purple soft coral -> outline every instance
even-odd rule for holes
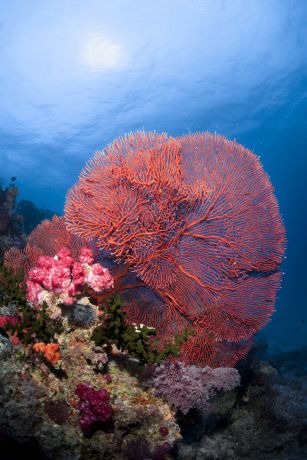
[[[91,431],[95,425],[105,423],[111,419],[112,415],[112,409],[110,403],[110,396],[108,392],[104,389],[96,390],[88,384],[80,384],[75,388],[75,393],[79,398],[79,402],[78,407],[80,411],[81,416],[79,422],[82,430],[87,433],[91,432]]]
[[[162,363],[160,366],[156,367],[154,376],[150,380],[149,384],[154,388],[157,396],[162,397],[170,404],[174,406],[185,414],[192,408],[205,412],[209,411],[210,407],[209,401],[219,390],[229,391],[239,385],[240,381],[240,377],[238,371],[233,368],[219,368],[213,369],[209,367],[201,368],[194,366],[185,366],[181,363],[169,364],[171,363]]]

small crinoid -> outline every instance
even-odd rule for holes
[[[96,239],[99,248],[111,253],[116,262],[124,266],[130,280],[121,285],[131,321],[156,327],[161,343],[189,326],[195,334],[182,346],[180,359],[192,363],[207,364],[213,366],[232,365],[249,350],[252,336],[267,323],[273,312],[281,277],[280,268],[285,248],[285,232],[272,186],[257,156],[242,146],[219,135],[207,133],[199,133],[172,139],[165,134],[137,132],[117,139],[102,151],[97,153],[81,173],[79,181],[68,194],[65,212],[69,230],[85,239]]]

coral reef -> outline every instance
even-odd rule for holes
[[[40,458],[69,460],[102,458],[126,460],[125,452],[133,440],[140,438],[147,441],[150,451],[154,452],[158,446],[169,443],[170,448],[180,437],[179,427],[176,422],[174,411],[162,400],[158,398],[149,390],[142,389],[136,377],[122,364],[130,359],[126,354],[117,362],[120,355],[111,356],[108,364],[108,374],[112,376],[112,382],[105,378],[105,371],[98,371],[94,364],[97,351],[94,343],[90,341],[91,331],[77,329],[57,336],[62,359],[56,363],[53,372],[39,353],[21,350],[8,352],[1,362],[0,373],[0,430],[20,444],[34,440],[40,452]],[[85,386],[95,393],[96,390],[109,395],[112,408],[112,419],[93,433],[84,433],[87,422],[85,418],[88,413],[85,408],[80,406],[76,392],[81,395],[80,390]],[[161,426],[166,427],[168,432],[167,436],[161,434],[160,430]],[[85,426],[79,426],[83,419]],[[134,367],[135,361],[129,364]]]
[[[133,272],[144,282],[135,284],[127,299],[125,289],[122,294],[127,302],[131,322],[142,323],[155,327],[161,341],[188,327],[193,328],[194,335],[182,345],[180,359],[188,363],[216,366],[232,366],[250,349],[252,336],[268,322],[274,310],[274,304],[281,277],[280,268],[285,248],[285,232],[271,184],[256,155],[243,147],[220,136],[207,133],[193,134],[174,139],[164,134],[137,132],[117,139],[102,151],[97,153],[81,173],[79,181],[68,194],[65,210],[65,216],[69,230],[85,239],[96,239],[98,246],[112,256],[125,267],[126,273]],[[153,290],[158,300],[153,301]],[[143,290],[144,284],[151,290]]]
[[[234,369],[199,367],[163,361],[160,365],[148,366],[132,352],[128,353],[125,344],[137,338],[146,325],[137,325],[126,343],[120,338],[131,325],[125,323],[125,310],[118,297],[99,307],[82,297],[73,305],[63,306],[60,317],[56,320],[49,317],[47,311],[50,307],[45,303],[38,312],[25,299],[25,290],[7,268],[1,267],[1,325],[6,329],[18,331],[20,340],[16,343],[0,328],[0,436],[1,458],[18,460],[29,454],[33,459],[90,460],[101,458],[113,460],[139,459],[164,460],[209,460],[214,459],[237,460],[305,460],[307,453],[307,429],[306,382],[305,375],[299,378],[287,376],[287,359],[291,364],[292,354],[284,354],[271,358],[283,370],[282,374],[267,362],[259,360],[255,354],[250,354],[248,359],[240,363],[241,385],[234,388],[239,382],[238,371]],[[48,327],[50,331],[60,318],[61,327],[54,327],[51,342],[38,340]],[[95,333],[105,322],[106,327],[98,345],[92,340]],[[90,251],[85,251],[83,263],[90,262]],[[304,350],[295,353],[304,364]],[[23,447],[20,453],[13,454],[19,445]]]
[[[102,152],[98,152],[81,174],[79,182],[68,194],[64,218],[56,216],[39,224],[31,233],[24,248],[21,235],[22,221],[17,217],[15,200],[18,191],[13,182],[4,190],[0,189],[0,253],[8,241],[0,269],[0,459],[22,458],[68,460],[186,460],[237,459],[248,460],[298,460],[307,458],[307,421],[305,355],[302,351],[300,375],[294,374],[286,362],[291,356],[274,356],[270,362],[259,359],[256,349],[249,353],[255,335],[271,318],[281,277],[280,266],[285,250],[285,232],[271,184],[257,157],[245,148],[220,136],[203,132],[174,139],[162,134],[139,132],[116,140]],[[23,203],[20,207],[33,214],[35,210]]]
[[[288,378],[279,374],[268,362],[262,361],[251,353],[246,361],[240,363],[241,385],[226,393],[215,390],[226,388],[224,371],[193,367],[184,369],[185,375],[192,376],[197,387],[196,376],[203,373],[203,379],[215,388],[209,399],[203,398],[203,404],[199,401],[184,415],[185,410],[177,412],[162,398],[158,397],[154,388],[148,386],[148,380],[142,381],[142,366],[139,361],[116,349],[107,353],[90,341],[93,328],[85,329],[75,328],[56,334],[62,359],[50,367],[42,354],[20,346],[14,347],[0,334],[0,443],[3,448],[13,441],[23,446],[23,455],[28,454],[31,445],[37,452],[36,459],[93,460],[100,458],[115,460],[137,459],[212,460],[276,460],[305,460],[307,452],[307,433],[306,378]],[[101,394],[110,409],[99,419],[100,410],[95,401],[88,404],[85,396],[90,392],[93,396]],[[186,386],[187,400],[189,395],[189,386],[184,379],[181,387]],[[166,373],[162,363],[160,377]],[[220,374],[215,380],[209,381],[216,373]],[[5,449],[0,454],[6,460]],[[183,372],[181,365],[175,363],[177,367]],[[168,373],[172,365],[167,364]],[[171,384],[164,381],[161,386]],[[204,388],[203,392],[208,394],[208,389]],[[234,369],[232,379],[237,373]],[[201,390],[196,387],[195,394]],[[21,459],[21,455],[13,458]]]
[[[53,275],[58,281],[57,262],[64,262],[64,268],[69,268],[66,288],[71,284],[71,267],[76,263],[86,265],[86,275],[91,274],[93,259],[92,251],[88,248],[81,248],[78,262],[72,257],[67,249],[59,251],[56,259],[41,257],[42,265],[29,271],[27,277],[39,276],[44,289],[53,293],[47,305],[46,297],[36,304],[27,301],[24,285],[19,281],[23,276],[12,274],[8,268],[2,266],[1,272],[4,288],[2,295],[0,340],[0,434],[5,433],[6,444],[34,445],[40,459],[105,459],[124,460],[140,449],[136,458],[163,460],[172,459],[172,449],[181,436],[176,417],[176,404],[162,391],[157,391],[164,371],[174,365],[162,361],[176,351],[176,341],[163,351],[150,347],[149,341],[155,338],[154,331],[142,324],[130,325],[125,320],[125,310],[118,296],[99,306],[91,303],[89,297],[76,298],[72,304],[65,304],[61,285],[53,286]],[[211,399],[215,390],[229,390],[234,382],[220,378],[223,373],[221,369],[210,370],[198,368],[202,374],[208,373],[207,386],[202,389]],[[157,362],[153,384],[149,385],[145,375],[153,373],[147,362]],[[208,409],[207,399],[203,399],[193,406],[201,410]],[[186,375],[197,375],[196,369],[184,367]],[[55,306],[60,309],[60,315],[52,316]],[[86,289],[94,291],[89,282],[82,295],[86,294]],[[177,383],[169,377],[169,386]],[[98,331],[99,340],[93,340]],[[234,376],[238,371],[232,369]],[[191,383],[196,385],[196,378]]]

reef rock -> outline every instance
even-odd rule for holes
[[[109,361],[104,351],[90,341],[91,330],[81,330],[75,329],[58,336],[61,352],[61,360],[53,366],[37,354],[25,356],[22,348],[6,354],[1,363],[0,374],[0,433],[5,433],[6,439],[23,446],[24,455],[34,444],[39,459],[67,460],[94,459],[123,460],[127,458],[126,453],[135,439],[144,439],[152,452],[164,446],[167,451],[181,437],[179,427],[175,419],[175,414],[165,402],[154,396],[153,391],[141,389],[137,378],[130,370],[139,363],[133,361],[129,367],[125,361],[129,360],[128,356],[117,355]],[[112,420],[104,427],[97,429],[89,436],[81,430],[79,422],[78,398],[75,394],[76,386],[85,383],[97,389],[106,389],[109,394],[112,407]],[[169,458],[165,452],[164,459]]]

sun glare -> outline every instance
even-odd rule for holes
[[[120,45],[114,41],[106,38],[102,36],[97,36],[88,40],[84,47],[81,55],[82,63],[86,65],[95,70],[109,70],[118,69],[121,65],[123,61],[123,51]]]

